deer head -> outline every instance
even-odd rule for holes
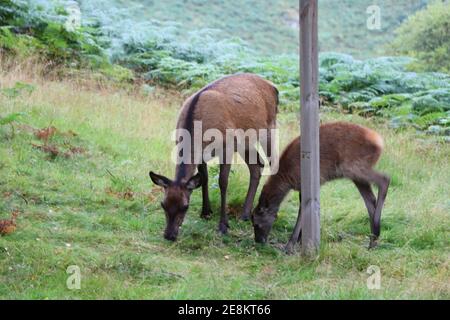
[[[190,197],[193,190],[201,186],[201,176],[198,174],[192,177],[186,182],[175,182],[166,177],[157,174],[153,172],[149,173],[151,179],[155,184],[164,188],[164,198],[161,204],[166,216],[166,228],[164,232],[164,238],[171,241],[175,241],[178,235],[180,226],[182,225],[184,218],[189,207]]]

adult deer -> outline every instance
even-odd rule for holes
[[[352,180],[361,194],[369,214],[371,230],[370,248],[376,246],[380,231],[380,222],[382,209],[387,193],[390,181],[389,177],[374,170],[374,166],[377,162],[383,150],[383,141],[380,135],[372,130],[358,125],[343,122],[327,123],[320,126],[320,178],[321,184],[335,179],[344,178]],[[280,205],[287,194],[292,189],[300,192],[300,137],[296,137],[286,148],[281,155],[277,174],[270,176],[263,188],[257,205],[252,216],[256,242],[265,243],[272,226],[276,218]],[[299,240],[301,233],[300,219],[301,215],[299,211],[297,222],[292,236],[287,246],[287,251],[291,251],[294,244]],[[371,189],[371,184],[375,184],[378,188],[378,197],[376,198]]]
[[[258,133],[255,142],[260,143],[268,159],[274,159],[272,131],[276,125],[276,117],[278,101],[278,91],[274,85],[260,77],[252,74],[238,74],[219,79],[200,90],[185,101],[178,118],[177,130],[187,132],[192,139],[187,157],[178,153],[178,159],[183,159],[176,164],[174,181],[150,171],[150,177],[155,184],[164,188],[164,199],[161,204],[166,216],[166,228],[163,236],[168,240],[175,241],[178,235],[180,227],[188,210],[191,194],[194,189],[202,186],[203,203],[201,217],[208,218],[212,212],[208,194],[208,179],[207,160],[201,155],[200,159],[194,150],[199,149],[202,153],[214,139],[206,136],[194,137],[194,122],[201,124],[203,133],[211,130],[220,133],[223,138],[219,150],[215,149],[211,156],[218,156],[220,161],[219,184],[221,200],[219,231],[224,234],[228,231],[228,219],[226,211],[226,195],[232,155],[236,150],[242,150],[241,155],[244,159],[250,172],[250,182],[241,217],[245,220],[249,219],[264,163],[252,143],[239,142],[235,135],[229,135],[229,132],[247,132],[252,130]],[[256,155],[256,161],[252,161],[252,155]],[[177,146],[182,145],[178,137]],[[186,149],[178,152],[184,153]]]

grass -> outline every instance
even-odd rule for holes
[[[200,220],[201,192],[194,191],[191,208],[177,243],[163,241],[164,215],[159,205],[162,194],[148,179],[149,169],[172,176],[174,168],[169,160],[172,144],[170,136],[182,98],[178,94],[159,90],[148,96],[130,90],[68,81],[43,80],[19,68],[0,73],[1,89],[14,87],[17,82],[32,84],[33,89],[14,96],[0,94],[0,116],[20,111],[26,113],[12,133],[10,126],[0,126],[0,218],[8,218],[12,210],[19,210],[18,227],[15,233],[0,238],[0,299],[204,299],[208,298],[225,299],[446,299],[450,298],[449,275],[449,224],[450,198],[448,184],[450,180],[449,146],[410,130],[394,132],[383,123],[336,113],[322,113],[323,121],[342,119],[376,128],[386,139],[386,150],[377,168],[393,177],[382,219],[382,234],[379,249],[367,251],[369,226],[363,202],[353,185],[346,181],[333,182],[322,187],[322,243],[319,257],[311,262],[298,255],[287,256],[279,249],[287,240],[293,227],[298,207],[297,195],[292,194],[283,205],[267,246],[254,246],[251,224],[231,218],[230,236],[222,237],[217,233],[219,195],[214,176],[218,168],[211,168],[211,192],[214,214],[211,221]],[[62,148],[81,147],[85,152],[67,157],[53,157],[31,145],[44,143],[30,132],[30,127],[43,128],[54,125],[59,131],[46,142]],[[247,169],[235,166],[230,182],[229,201],[234,208],[242,203],[248,181]],[[297,122],[294,114],[280,114],[279,121],[282,147],[298,133]],[[367,290],[367,269],[370,265],[380,266],[382,276],[380,290]],[[66,268],[76,264],[81,270],[81,290],[68,290]]]

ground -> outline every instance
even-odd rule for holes
[[[0,73],[1,88],[11,88],[19,81],[32,84],[34,91],[0,95],[0,116],[20,111],[26,113],[13,129],[8,125],[0,126],[0,219],[7,219],[17,209],[19,213],[16,232],[0,238],[0,298],[29,299],[117,299],[316,299],[357,299],[450,298],[449,246],[450,198],[448,184],[450,180],[449,146],[410,130],[397,132],[389,129],[384,122],[331,112],[322,112],[322,121],[338,119],[366,125],[380,132],[385,140],[386,147],[377,169],[392,176],[392,182],[383,213],[380,247],[368,251],[369,220],[363,202],[353,184],[347,181],[331,182],[321,189],[322,242],[319,257],[311,261],[297,254],[288,256],[280,250],[292,231],[298,208],[297,195],[293,192],[284,203],[267,246],[254,245],[251,223],[231,218],[229,236],[222,237],[217,232],[219,197],[216,166],[210,167],[210,185],[214,216],[208,221],[200,219],[201,191],[194,191],[190,208],[177,243],[163,240],[164,214],[160,207],[161,190],[153,185],[148,177],[149,170],[172,176],[174,168],[169,159],[173,144],[169,137],[181,102],[180,94],[159,90],[147,96],[131,90],[67,80],[51,81],[32,76],[19,69]],[[230,180],[229,199],[232,213],[238,213],[247,188],[248,174],[244,166],[235,166]],[[279,123],[282,147],[298,133],[296,114],[280,114]],[[70,265],[79,266],[81,274],[81,290],[68,290],[66,283],[69,275],[66,271]],[[381,270],[381,289],[372,291],[367,288],[368,268],[373,265]],[[52,126],[58,130],[53,135],[35,131]],[[41,146],[45,143],[60,152],[57,156]]]

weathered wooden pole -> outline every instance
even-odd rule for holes
[[[318,0],[300,0],[300,72],[301,94],[300,124],[301,132],[301,236],[302,254],[309,255],[313,255],[317,254],[320,244],[320,170],[319,125],[320,125],[319,114],[318,77]]]

